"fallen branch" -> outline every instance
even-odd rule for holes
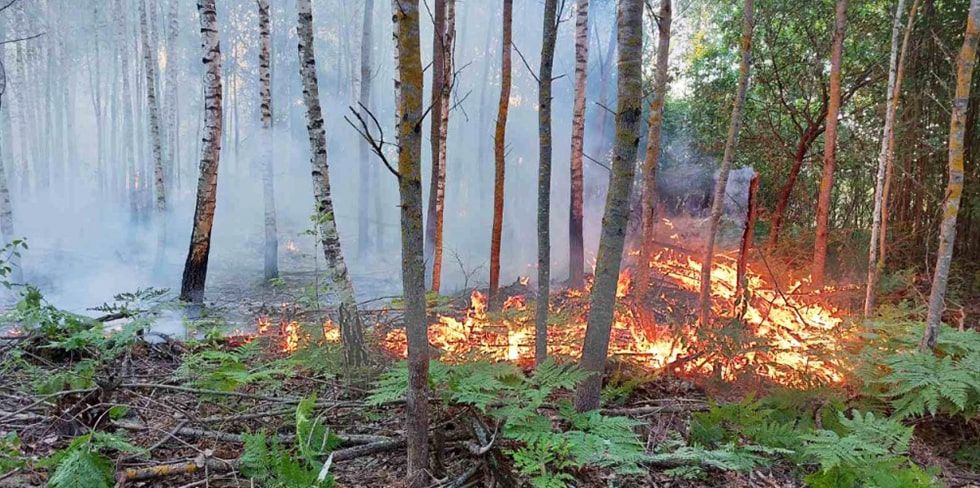
[[[225,472],[238,470],[238,460],[222,460],[202,454],[192,461],[160,464],[141,468],[128,468],[120,472],[117,476],[117,488],[123,487],[126,481],[140,481],[179,475],[193,474],[204,469],[215,472]]]
[[[602,414],[609,415],[634,416],[653,414],[697,412],[709,410],[707,404],[703,403],[690,403],[688,404],[678,404],[654,405],[626,408],[607,408],[602,410]]]
[[[201,429],[189,427],[180,427],[173,431],[173,435],[181,435],[194,438],[208,438],[215,439],[226,442],[243,443],[242,435],[238,434],[219,431]],[[348,434],[334,433],[341,441],[342,445],[356,445],[386,442],[392,441],[392,438],[385,436],[358,434]],[[122,420],[113,422],[115,426],[123,429],[136,431],[151,430],[150,426],[144,424]],[[279,438],[285,442],[290,442],[296,437],[292,435],[280,435]]]

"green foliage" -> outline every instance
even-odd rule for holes
[[[25,463],[21,457],[21,442],[19,437],[16,432],[11,431],[0,438],[0,472],[7,472],[21,466]]]
[[[650,381],[650,379],[642,376],[631,375],[627,376],[617,372],[611,376],[602,390],[601,395],[601,400],[603,405],[621,405],[626,402],[637,388]]]
[[[226,350],[207,348],[185,356],[180,366],[175,373],[178,378],[198,388],[226,391],[233,391],[243,386],[255,384],[266,386],[276,384],[280,380],[293,374],[293,370],[287,363],[269,364],[257,360],[261,352],[259,341],[254,341],[232,349]]]
[[[0,284],[10,290],[15,284],[10,280],[17,262],[21,257],[21,250],[28,250],[27,239],[14,239],[0,247]]]
[[[905,457],[912,434],[912,428],[903,425],[899,420],[877,417],[871,412],[863,413],[855,410],[851,419],[842,413],[838,414],[841,427],[838,431],[821,429],[802,437],[804,442],[801,452],[808,459],[820,465],[821,470],[808,476],[806,480],[811,486],[830,487],[935,487],[932,477]]]
[[[340,439],[330,433],[319,417],[314,416],[316,398],[311,396],[300,402],[296,411],[296,440],[295,453],[286,448],[276,439],[269,439],[264,432],[243,435],[244,450],[240,458],[241,472],[256,481],[262,486],[277,488],[304,488],[313,487],[326,488],[334,485],[333,476],[325,476],[321,481],[320,474],[324,467],[320,460],[340,445]]]
[[[62,391],[71,390],[85,389],[93,387],[96,371],[97,364],[95,360],[87,359],[78,362],[66,370],[50,372],[39,372],[36,376],[33,386],[36,393],[44,395],[57,393]]]
[[[899,310],[868,324],[869,332],[865,335],[872,343],[862,351],[861,357],[865,365],[858,371],[869,387],[872,394],[889,402],[899,417],[945,414],[970,418],[980,411],[980,336],[972,331],[961,331],[945,326],[940,327],[935,352],[920,352],[917,347],[924,326],[921,322],[905,320]]]
[[[43,461],[42,465],[55,468],[48,481],[48,485],[53,488],[107,488],[115,485],[113,464],[105,454],[108,450],[136,454],[143,454],[145,450],[131,444],[121,435],[96,431],[76,438],[65,448],[57,451]]]
[[[561,365],[550,359],[542,364],[530,375],[526,375],[517,367],[508,363],[478,362],[449,366],[433,361],[430,366],[430,380],[432,389],[444,403],[470,406],[493,420],[504,437],[518,443],[518,447],[504,451],[513,458],[518,471],[537,487],[565,486],[572,478],[569,470],[585,467],[610,467],[622,472],[633,472],[647,457],[633,430],[637,423],[629,418],[604,416],[597,412],[577,413],[567,401],[560,402],[558,423],[540,410],[556,393],[573,389],[590,374],[574,366]],[[407,387],[407,370],[404,363],[382,375],[369,398],[369,403],[378,405],[404,398]]]

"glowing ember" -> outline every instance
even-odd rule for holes
[[[734,260],[722,255],[715,259],[712,271],[712,308],[719,323],[698,330],[693,316],[699,289],[700,262],[684,252],[667,249],[658,253],[649,264],[661,285],[658,300],[642,304],[631,294],[633,279],[629,269],[623,270],[617,284],[617,296],[622,306],[617,307],[610,339],[610,353],[624,360],[655,369],[671,366],[678,373],[734,380],[742,373],[753,373],[785,385],[796,386],[841,381],[843,368],[831,359],[840,348],[842,320],[835,308],[792,294],[801,284],[778,288],[749,266],[746,278],[748,297],[741,320],[732,318],[735,303],[736,273]],[[527,363],[533,361],[534,325],[533,314],[525,313],[526,301],[522,295],[507,298],[503,308],[512,312],[498,317],[487,317],[486,296],[474,290],[466,314],[439,316],[427,331],[431,345],[440,350],[440,359],[449,363],[481,359]],[[586,289],[568,290],[551,300],[553,314],[568,317],[562,324],[551,325],[548,330],[549,354],[573,359],[580,355],[588,314],[588,290],[592,282],[587,282]],[[407,349],[404,330],[389,331],[382,344],[391,353],[404,357]],[[727,324],[737,324],[741,353],[732,358],[723,355]],[[671,318],[669,323],[657,324],[657,316]],[[643,308],[647,309],[642,325],[638,315]],[[665,219],[664,226],[672,229],[674,224]],[[819,299],[819,292],[809,295]]]

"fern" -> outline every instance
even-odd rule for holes
[[[103,453],[110,450],[137,454],[145,453],[143,449],[131,444],[121,435],[96,431],[76,438],[65,448],[54,453],[43,461],[42,465],[55,468],[48,481],[48,485],[53,488],[74,488],[78,487],[93,488],[110,487],[114,485],[113,463]]]
[[[263,363],[253,364],[260,353],[259,342],[252,342],[230,350],[207,349],[185,356],[175,374],[178,379],[189,382],[195,387],[223,391],[232,391],[246,385],[255,384],[271,385],[282,379],[293,375],[294,371],[289,363],[279,363],[271,364]]]
[[[242,473],[256,481],[262,486],[277,488],[327,488],[333,486],[334,482],[332,476],[327,476],[322,480],[318,479],[323,465],[319,460],[340,445],[340,439],[331,433],[318,417],[313,414],[317,398],[311,396],[301,401],[297,407],[295,417],[296,440],[295,451],[286,448],[276,439],[269,439],[264,432],[243,435],[244,450],[239,459]]]
[[[898,416],[921,416],[927,412],[934,415],[941,411],[953,414],[962,414],[969,416],[977,411],[980,401],[980,353],[972,352],[961,358],[950,356],[939,357],[929,353],[915,352],[895,355],[887,359],[885,363],[892,371],[881,380],[887,387],[884,397],[890,398]]]

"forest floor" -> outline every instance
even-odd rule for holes
[[[404,348],[397,299],[367,300],[362,303],[369,329],[371,365],[354,371],[344,367],[333,324],[327,318],[310,272],[297,272],[243,297],[241,283],[219,280],[209,291],[210,305],[196,312],[177,307],[164,294],[151,290],[123,296],[85,318],[61,310],[30,294],[6,315],[7,330],[0,347],[0,486],[312,486],[325,465],[338,487],[403,486],[405,475],[403,408],[398,395],[379,402]],[[802,368],[774,341],[761,345],[762,324],[774,329],[781,310],[765,294],[755,297],[769,307],[749,340],[724,328],[705,337],[678,326],[648,330],[639,326],[641,300],[630,294],[627,279],[614,329],[601,418],[626,417],[644,456],[628,474],[612,463],[576,462],[573,451],[547,451],[538,468],[564,475],[569,486],[839,486],[846,481],[854,486],[980,486],[980,426],[975,411],[916,416],[870,429],[905,429],[881,452],[842,452],[835,466],[819,448],[870,442],[848,419],[860,410],[886,415],[893,410],[888,399],[871,396],[859,375],[861,356],[849,335],[812,335]],[[453,382],[435,383],[431,413],[432,487],[522,486],[535,477],[527,471],[528,444],[496,433],[505,420],[494,415],[492,406],[463,398]],[[483,378],[518,378],[522,385],[535,385],[527,331],[533,329],[533,294],[519,281],[505,290],[507,304],[501,314],[488,314],[478,292],[431,298],[433,352],[452,368],[510,360],[521,368]],[[589,294],[576,290],[557,290],[552,300],[556,317],[548,334],[556,356],[572,363]],[[674,264],[655,280],[652,293],[660,303],[652,317],[655,323],[688,324],[695,313],[696,295],[684,286],[688,271]],[[788,287],[782,300],[794,316],[819,318],[823,311],[846,312],[817,302],[854,303],[860,292],[844,287],[816,300]],[[562,406],[572,395],[567,386],[552,389],[534,410],[558,436],[578,432]],[[916,325],[917,309],[894,304],[895,323]],[[888,295],[893,302],[923,293],[912,279],[912,287]],[[482,391],[507,407],[516,392]],[[786,329],[796,339],[811,329]],[[894,473],[886,483],[873,473]],[[842,345],[828,348],[827,337]]]

